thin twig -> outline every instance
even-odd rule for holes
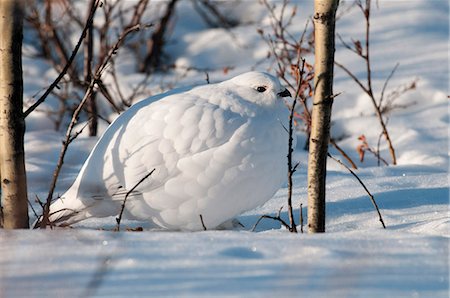
[[[130,22],[127,27],[131,27],[141,22],[141,20],[146,9],[148,4],[149,0],[142,0],[144,1],[139,1],[134,8],[134,13],[132,18]]]
[[[84,81],[86,82],[90,82],[92,77],[93,51],[94,45],[93,26],[90,26],[87,32],[86,37],[84,41]],[[96,92],[93,92],[88,100],[86,111],[91,119],[89,122],[89,136],[96,136],[98,129],[98,111],[96,99]],[[95,2],[95,0],[90,0],[91,2]]]
[[[399,66],[401,64],[397,63],[385,81],[385,82],[382,89],[380,99],[378,104],[378,108],[381,109],[382,109],[382,103],[384,99],[384,94],[386,89],[389,82],[393,76],[395,72]]]
[[[206,23],[212,27],[221,27],[227,30],[237,25],[237,22],[224,16],[217,8],[214,3],[211,3],[214,1],[204,0],[198,0],[193,2],[196,9],[198,13],[199,13]],[[208,10],[210,14],[216,18],[218,22],[216,23],[209,18],[209,14],[202,11],[203,10],[199,7],[197,1],[200,3]]]
[[[297,83],[296,95],[294,96],[294,100],[290,109],[289,121],[288,134],[289,132],[287,161],[288,165],[288,213],[290,225],[289,231],[297,233],[296,223],[293,215],[292,200],[292,190],[293,186],[292,177],[295,171],[298,164],[293,167],[292,162],[292,154],[294,150],[293,145],[293,138],[294,130],[293,132],[294,113],[299,91],[302,85],[305,63],[305,59],[302,59],[302,66],[299,70]]]
[[[281,207],[278,212],[277,216],[263,215],[259,218],[252,228],[251,231],[254,232],[257,226],[263,218],[266,218],[274,220],[279,222],[288,230],[292,232],[291,229],[290,225],[285,222],[281,217],[280,215],[283,208],[284,207]]]
[[[178,0],[172,0],[166,5],[166,10],[164,14],[156,28],[152,34],[151,38],[147,42],[147,52],[146,56],[141,63],[139,67],[140,72],[150,72],[154,69],[159,67],[161,61],[162,51],[165,40],[164,40],[166,32],[169,22],[173,15],[175,10],[175,6]]]
[[[56,87],[67,72],[75,58],[76,55],[87,33],[88,29],[92,26],[93,18],[98,7],[101,2],[102,1],[98,0],[94,2],[91,8],[90,13],[84,28],[80,37],[73,51],[66,64],[60,73],[55,80],[38,100],[24,112],[24,119],[41,104],[42,104],[55,87]]]
[[[335,61],[335,65],[339,67],[347,73],[363,90],[370,98],[372,102],[375,109],[375,112],[382,128],[382,133],[385,137],[386,141],[387,141],[393,164],[396,165],[396,159],[395,150],[391,141],[390,136],[387,130],[386,124],[380,109],[379,109],[374,96],[373,93],[372,89],[367,89],[372,87],[365,87],[359,79],[349,70],[346,67],[339,63]]]
[[[116,54],[119,47],[122,43],[126,36],[132,32],[140,30],[141,26],[137,25],[137,26],[129,28],[122,33],[119,37],[115,44],[111,48],[106,57],[103,61],[101,65],[97,68],[96,73],[94,74],[90,83],[83,98],[74,112],[70,123],[68,127],[62,149],[61,149],[57,165],[53,174],[53,178],[51,184],[44,208],[41,225],[39,227],[44,230],[49,223],[49,217],[50,205],[52,201],[54,189],[55,189],[58,177],[61,170],[68,147],[70,143],[73,139],[72,136],[72,132],[78,120],[79,115],[81,112],[85,103],[90,97],[98,81],[113,55]]]
[[[103,62],[98,68],[94,77],[95,81],[96,80],[102,75],[104,71],[107,67],[111,59],[117,52],[119,48],[125,39],[130,33],[139,31],[143,29],[149,28],[153,26],[153,24],[146,24],[142,25],[140,24],[136,24],[136,25],[128,28],[123,32],[121,34],[118,38],[116,42],[110,49],[106,57]]]
[[[110,73],[111,74],[116,91],[123,105],[124,105],[128,107],[131,105],[129,103],[125,101],[125,98],[121,90],[118,80],[115,68],[115,64],[114,60],[111,61],[112,67]]]
[[[150,176],[152,175],[155,170],[154,168],[152,171],[151,171],[147,174],[141,179],[127,192],[123,201],[119,215],[116,219],[117,225],[115,231],[120,231],[120,224],[122,219],[123,213],[125,209],[127,199],[130,194],[143,182]]]
[[[381,213],[375,200],[374,197],[369,191],[365,185],[362,181],[356,174],[356,173],[339,160],[328,153],[328,156],[335,161],[347,169],[358,181],[364,189],[368,195],[370,199],[378,214],[379,220],[381,223],[384,229],[386,229],[386,227],[382,217]]]
[[[337,145],[336,141],[332,138],[330,138],[330,144],[334,146],[337,151],[350,163],[353,169],[357,169],[357,167],[356,165],[350,157],[341,147]]]
[[[33,206],[29,199],[28,200],[28,204],[30,207],[32,211],[36,218],[39,218],[39,216]]]
[[[65,139],[63,142],[63,146],[61,149],[57,164],[53,174],[53,177],[48,195],[44,206],[43,217],[40,227],[41,229],[45,229],[49,222],[49,217],[50,205],[52,201],[53,195],[54,190],[56,186],[57,180],[59,176],[69,144],[74,140],[72,137],[72,132],[74,127],[78,121],[78,117],[85,103],[93,91],[94,86],[95,84],[93,79],[86,93],[82,100],[74,112],[70,123],[66,133]]]
[[[300,229],[301,233],[304,233],[304,228],[303,230],[304,225],[304,221],[303,214],[302,205],[304,204],[300,203],[300,207],[299,211],[300,215]]]
[[[204,222],[202,214],[199,215],[202,226],[204,231],[208,230],[207,229],[207,228]]]
[[[336,33],[336,35],[344,47],[353,52],[357,55],[362,57],[364,58],[361,52],[360,52],[356,50],[346,42],[344,40],[340,34],[338,33]]]
[[[381,147],[381,139],[383,135],[383,133],[381,132],[378,137],[377,142],[376,152],[377,154],[377,165],[380,166],[381,164],[380,145]],[[387,166],[386,160],[385,163]]]
[[[366,23],[365,46],[366,54],[365,52],[364,58],[366,62],[367,82],[367,93],[371,99],[377,116],[379,121],[382,128],[382,132],[385,137],[386,141],[388,145],[393,165],[396,165],[396,157],[395,150],[392,143],[390,136],[388,132],[386,123],[384,119],[380,108],[377,104],[373,91],[372,86],[372,76],[370,56],[369,52],[370,46],[370,22],[371,4],[371,0],[366,0],[366,4],[364,8],[361,2],[357,3],[365,17]]]
[[[357,148],[358,153],[359,151],[360,157],[360,161],[363,162],[365,150],[371,153],[376,157],[378,162],[378,166],[380,165],[380,161],[381,161],[387,166],[389,165],[387,161],[383,158],[381,156],[379,150],[380,144],[380,140],[383,133],[380,133],[378,140],[377,147],[376,151],[370,147],[364,135],[362,135],[357,139],[362,142]]]
[[[369,91],[355,75],[347,68],[343,65],[336,61],[335,60],[334,64],[346,72],[360,87],[365,93],[369,94]]]

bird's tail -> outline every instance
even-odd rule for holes
[[[89,217],[87,210],[88,206],[84,205],[82,201],[75,199],[71,198],[71,196],[66,193],[50,205],[48,220],[48,225],[55,226],[68,226],[72,224],[76,223]],[[43,223],[43,216],[41,215],[36,221],[33,225],[34,228],[40,227]]]
[[[67,226],[76,223],[89,217],[87,211],[88,206],[84,205],[81,200],[72,200],[68,197],[61,196],[58,200],[51,204],[50,208],[49,217],[49,222],[56,225],[61,226]]]

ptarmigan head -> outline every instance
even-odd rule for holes
[[[235,89],[233,86],[229,86],[244,99],[260,105],[269,106],[273,105],[283,97],[291,97],[290,92],[282,86],[277,78],[267,73],[253,71],[255,72],[249,72],[242,74],[222,83],[223,84],[234,85]]]

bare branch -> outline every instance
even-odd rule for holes
[[[81,35],[72,53],[63,69],[60,73],[55,80],[38,100],[24,112],[24,117],[26,117],[41,104],[42,104],[55,87],[56,87],[67,72],[71,65],[78,51],[82,44],[82,42],[86,35],[89,28],[92,26],[93,18],[97,9],[101,2],[101,0],[93,1],[93,5],[91,8],[89,16]]]
[[[365,93],[370,94],[370,92],[368,88],[362,84],[362,82],[347,68],[343,65],[336,61],[335,60],[334,64],[346,72],[361,88]]]
[[[202,226],[204,231],[208,230],[207,229],[205,224],[203,218],[202,214],[199,215]]]
[[[297,163],[293,168],[292,161],[292,154],[294,150],[293,145],[293,136],[294,132],[293,128],[294,114],[296,104],[299,92],[299,90],[302,86],[305,63],[305,59],[302,59],[302,64],[301,69],[298,69],[297,80],[297,85],[296,94],[294,100],[290,109],[289,122],[288,132],[289,136],[288,141],[288,152],[287,156],[288,170],[288,212],[290,224],[289,230],[292,232],[297,233],[295,221],[293,214],[292,201],[292,190],[293,186],[292,177],[298,165]]]
[[[399,65],[399,63],[397,63],[387,78],[383,86],[381,93],[380,99],[378,104],[378,108],[381,109],[382,109],[382,103],[384,98],[384,94],[388,84],[390,80],[393,76]]]
[[[171,1],[167,4],[167,8],[165,13],[157,27],[154,31],[151,37],[147,42],[147,54],[145,58],[139,68],[140,72],[150,72],[150,69],[159,67],[160,63],[161,53],[163,48],[164,42],[164,36],[170,20],[174,12],[175,3],[179,0],[169,0]]]
[[[116,219],[117,225],[115,231],[120,231],[120,225],[124,210],[125,210],[126,202],[129,195],[143,182],[149,177],[152,175],[155,170],[154,168],[152,171],[151,171],[142,178],[127,192],[123,201],[119,215]]]
[[[342,36],[338,33],[336,33],[336,34],[338,38],[341,42],[344,47],[353,52],[357,55],[363,58],[365,58],[365,56],[363,55],[361,50],[357,50],[353,47],[348,44],[348,43],[343,40]],[[354,42],[355,44],[355,41]]]
[[[213,1],[207,0],[194,0],[193,2],[194,6],[205,22],[212,27],[216,27],[218,26],[222,27],[226,29],[229,29],[236,26],[237,22],[233,20],[226,18],[218,9],[215,4],[211,3]],[[198,5],[198,3],[202,4],[204,8],[206,8],[217,20],[217,22],[215,22],[209,18],[209,16],[207,13],[203,12],[202,8]]]
[[[31,203],[29,199],[28,200],[28,204],[31,209],[33,213],[36,218],[39,218],[39,216],[34,208],[32,203]],[[36,195],[36,199],[39,201],[40,201],[38,197]]]
[[[355,163],[353,161],[340,146],[337,145],[336,141],[332,138],[330,138],[330,145],[331,143],[345,159],[349,162],[353,169],[357,169],[357,167]]]
[[[386,229],[386,227],[382,217],[381,213],[375,200],[374,197],[369,191],[365,185],[360,178],[356,175],[354,171],[353,171],[343,163],[339,160],[334,157],[330,154],[328,152],[328,156],[338,163],[344,167],[354,176],[364,189],[368,195],[373,205],[377,212],[378,216],[383,228]]]
[[[260,217],[252,228],[251,231],[253,232],[255,231],[257,226],[260,222],[261,220],[265,218],[274,220],[279,222],[288,230],[292,232],[291,229],[290,225],[285,222],[281,217],[280,215],[283,208],[282,206],[278,211],[277,216],[264,215],[260,216]]]
[[[300,212],[300,218],[299,216],[300,224],[300,229],[301,233],[304,233],[304,224],[303,211],[302,207],[303,205],[304,204],[300,203],[299,214]]]
[[[127,29],[119,36],[115,44],[111,48],[102,63],[97,69],[95,74],[93,75],[90,83],[83,98],[73,113],[72,119],[68,127],[65,138],[53,176],[53,178],[44,208],[42,220],[40,228],[44,230],[49,223],[49,215],[50,205],[52,201],[54,189],[55,189],[58,177],[64,161],[65,155],[72,139],[72,132],[77,122],[84,105],[91,95],[97,83],[113,55],[115,55],[126,36],[132,32],[140,30],[141,26],[137,25]]]
[[[357,150],[360,155],[360,161],[363,162],[365,151],[367,151],[371,153],[376,157],[378,161],[378,165],[380,165],[380,161],[381,161],[387,166],[389,165],[385,159],[381,157],[380,152],[379,154],[380,140],[383,133],[380,133],[378,140],[377,146],[377,150],[372,149],[369,145],[365,136],[366,135],[362,135],[357,138],[361,141],[361,144],[357,146]]]

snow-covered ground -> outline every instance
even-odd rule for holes
[[[388,126],[398,157],[398,166],[378,167],[375,159],[368,152],[365,163],[358,163],[357,173],[374,196],[381,210],[387,229],[383,230],[366,193],[350,174],[333,160],[329,160],[327,182],[327,234],[290,234],[275,222],[263,220],[255,232],[248,231],[262,214],[275,214],[281,206],[285,206],[287,189],[283,188],[265,205],[238,218],[247,227],[240,231],[209,231],[190,233],[151,230],[145,224],[126,221],[125,226],[144,226],[144,232],[114,232],[101,230],[97,227],[113,228],[114,218],[81,223],[76,228],[39,231],[0,231],[0,297],[88,297],[92,296],[193,297],[449,297],[449,251],[450,229],[449,198],[449,132],[448,77],[449,3],[445,0],[379,1],[379,8],[373,7],[371,48],[374,88],[379,95],[385,79],[397,62],[401,64],[389,85],[391,89],[418,78],[417,88],[399,97],[399,103],[409,105],[390,114]],[[267,47],[255,30],[269,24],[265,8],[256,1],[245,1],[233,12],[244,24],[227,33],[220,29],[207,29],[194,14],[189,1],[181,1],[177,21],[184,26],[175,27],[168,50],[177,65],[210,69],[210,81],[218,81],[249,70],[256,65],[258,70],[266,70],[270,63],[257,63],[267,55]],[[346,74],[336,68],[335,91],[343,93],[335,99],[332,134],[344,138],[338,144],[357,161],[358,136],[364,134],[374,147],[380,130],[370,101]],[[26,150],[29,196],[45,198],[59,151],[64,131],[56,132],[45,114],[36,112],[27,119]],[[61,193],[70,186],[96,139],[80,136],[71,144],[56,191]],[[36,59],[24,58],[25,96],[30,97],[54,78],[54,71],[46,70],[46,64]],[[301,163],[294,179],[294,201],[297,223],[300,203],[306,216],[306,170],[307,154],[299,145],[294,158]],[[356,8],[338,20],[337,31],[346,40],[362,38],[364,33],[363,18]],[[205,82],[204,72],[189,71],[187,76],[182,72],[151,80],[149,88],[157,91],[162,80],[173,81],[176,86]],[[361,60],[337,43],[336,60],[352,69],[361,79],[364,75],[364,66]],[[299,9],[292,31],[299,35],[312,11],[312,1],[299,1]],[[139,75],[124,75],[121,82],[125,87],[137,79]],[[124,59],[120,67],[125,74],[130,72],[132,62]],[[388,148],[382,143],[381,154],[389,160]],[[304,136],[299,132],[299,144],[303,144]],[[235,67],[225,74],[222,67]],[[341,157],[332,149],[333,156]]]

